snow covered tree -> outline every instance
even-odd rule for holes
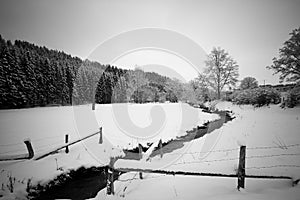
[[[72,105],[72,98],[73,90],[73,86],[75,75],[70,66],[67,63],[66,72],[66,84],[68,88],[68,101],[69,99],[68,103]]]
[[[195,92],[191,83],[185,83],[187,84],[183,84],[182,87],[183,87],[182,96],[180,100],[186,102],[195,104],[197,102],[196,97],[196,96]]]
[[[144,71],[136,67],[134,71],[128,71],[126,75],[127,77],[128,84],[127,91],[127,98],[129,101],[134,93],[136,103],[140,103],[142,102],[141,95],[142,91],[141,90],[143,86],[148,85],[149,82],[148,79],[147,79]]]
[[[113,86],[112,97],[112,102],[115,103],[121,103],[126,102],[127,97],[126,96],[126,82],[124,77],[123,76],[119,77],[119,78],[115,84],[114,88]]]
[[[97,85],[95,96],[95,103],[102,104],[100,103],[105,103],[104,100],[105,102],[105,97],[104,99],[105,93],[105,73],[103,73],[98,82]]]
[[[0,91],[1,98],[0,99],[0,104],[4,107],[6,107],[9,101],[10,95],[10,82],[9,75],[10,67],[9,60],[11,56],[8,50],[7,51],[7,47],[4,47],[3,51],[1,52],[0,59],[0,75],[1,73],[0,84],[1,84]]]
[[[285,42],[283,47],[279,50],[279,58],[274,57],[273,60],[273,65],[269,66],[266,67],[269,69],[274,70],[275,75],[276,74],[280,74],[280,81],[283,82],[283,81],[298,82],[300,79],[300,26],[299,28],[294,30],[289,34],[291,35],[290,39]]]
[[[219,47],[217,48],[213,48],[213,49],[209,55],[207,60],[205,63],[207,67],[205,70],[205,73],[208,78],[211,87],[215,90],[217,94],[217,98],[220,99],[221,97],[221,93],[225,86],[235,86],[239,74],[238,73],[238,67],[239,67],[235,60],[233,60],[225,50]]]
[[[166,100],[172,102],[178,102],[176,101],[181,100],[183,91],[183,84],[178,79],[174,78],[175,79],[169,79],[167,80],[165,85],[166,91]]]
[[[37,94],[36,96],[37,86],[37,82],[35,78],[35,73],[34,69],[35,67],[34,65],[32,56],[30,52],[28,51],[22,61],[22,67],[24,68],[26,79],[24,90],[26,94],[27,100],[27,106],[34,105],[37,100]]]
[[[87,86],[87,78],[86,69],[85,71],[84,67],[80,67],[79,71],[78,71],[76,79],[74,83],[74,90],[77,91],[73,93],[73,100],[75,100],[75,102],[73,102],[75,105],[87,103],[86,98],[86,97],[88,93],[86,86]]]
[[[240,88],[243,89],[249,89],[258,87],[258,83],[256,79],[252,77],[246,77],[241,81]]]
[[[193,80],[191,82],[192,87],[195,92],[195,94],[197,101],[204,102],[208,101],[210,97],[209,87],[209,83],[208,79],[205,74],[201,73],[199,73],[197,77]]]

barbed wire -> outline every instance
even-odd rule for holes
[[[9,153],[13,153],[14,154],[24,152],[22,153],[27,152],[27,149],[23,148],[24,149],[16,149],[3,152],[0,152],[0,155],[8,154]]]
[[[51,145],[47,144],[35,147],[35,148],[37,151],[38,152],[46,150],[51,150],[56,147],[61,145],[64,143],[60,144],[55,144]]]
[[[221,159],[207,160],[195,160],[194,158],[194,161],[184,161],[172,164],[173,165],[191,164],[202,163],[203,163],[220,162],[236,160],[239,160],[239,158],[237,157],[233,158],[225,158]],[[299,156],[300,154],[300,153],[296,153],[294,154],[280,154],[264,155],[258,155],[250,156],[246,157],[246,159],[263,158],[277,157],[284,156]]]
[[[228,152],[232,151],[239,150],[239,148],[234,148],[230,149],[223,149],[208,151],[191,152],[175,153],[171,153],[168,155],[184,155],[199,154],[205,154],[209,153],[224,152]]]
[[[285,149],[289,147],[295,147],[300,146],[300,144],[290,144],[292,145],[277,146],[267,146],[253,147],[248,147],[245,149],[250,150],[265,149],[274,149],[278,148],[281,149]]]
[[[226,159],[221,159],[209,160],[205,160],[189,161],[185,161],[172,164],[173,165],[189,164],[202,163],[218,162],[229,161],[235,160],[239,160],[239,158],[228,158]]]
[[[290,153],[292,154],[279,154],[265,155],[259,155],[249,156],[247,157],[246,155],[246,159],[259,158],[266,158],[273,157],[288,156],[299,156],[300,154],[300,153],[293,153],[295,154]]]
[[[39,141],[43,141],[52,139],[61,137],[61,138],[65,136],[63,135],[56,135],[54,136],[50,136],[36,139],[31,140],[35,142]]]
[[[141,179],[138,177],[139,178],[135,178],[127,179],[119,180],[117,181],[124,182],[136,180],[143,180],[153,179],[160,178],[168,175],[165,175],[167,174],[163,175],[149,177],[144,177]]]
[[[122,189],[121,187],[120,189],[116,194],[118,195],[121,191],[124,192],[125,192],[125,191],[130,184],[131,184],[132,180],[127,181],[130,182]],[[132,179],[134,179],[138,173],[139,172],[136,172],[133,177]]]
[[[176,153],[169,153],[169,155],[185,155],[202,154],[212,153],[225,152],[229,152],[237,150],[239,150],[239,148],[232,148],[230,149],[221,149],[209,151],[190,152]],[[245,149],[250,150],[267,149],[273,149],[278,148],[282,149],[282,147],[280,146],[261,146],[259,147],[253,147],[247,148]],[[300,144],[294,144],[290,145],[285,145],[285,147],[295,147],[300,146]],[[286,154],[281,154],[284,155]]]
[[[289,167],[294,168],[300,168],[300,165],[273,165],[269,166],[257,166],[247,167],[244,169],[259,169],[274,168]]]
[[[0,144],[1,148],[3,145],[3,147],[12,146],[20,145],[24,145],[24,143],[19,142],[17,143],[4,144]]]

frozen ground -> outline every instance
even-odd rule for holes
[[[32,179],[33,185],[39,181],[46,182],[63,172],[83,166],[96,166],[107,165],[110,156],[122,155],[122,149],[136,147],[139,143],[145,145],[150,142],[155,142],[161,139],[165,142],[169,140],[185,134],[189,130],[208,121],[214,120],[219,118],[217,115],[205,113],[198,109],[193,108],[185,104],[177,103],[179,104],[141,104],[143,105],[129,104],[97,105],[95,111],[91,111],[91,105],[70,107],[58,107],[38,108],[14,110],[1,110],[0,113],[1,140],[0,145],[0,157],[4,155],[12,155],[27,152],[23,140],[30,137],[35,153],[35,158],[59,146],[64,144],[65,134],[69,134],[69,141],[73,141],[98,131],[100,126],[103,127],[103,132],[104,138],[103,144],[99,145],[99,135],[94,136],[81,143],[76,144],[70,147],[70,153],[66,154],[63,150],[58,153],[37,161],[32,160],[10,161],[0,162],[2,190],[0,192],[6,198],[8,197],[7,186],[9,177],[16,178],[13,195],[22,196],[28,179]]]
[[[202,138],[197,139],[187,144],[182,148],[168,154],[164,154],[162,160],[158,155],[147,162],[123,160],[118,160],[114,167],[119,168],[134,168],[155,169],[174,170],[198,172],[226,173],[231,174],[236,172],[239,154],[239,147],[246,144],[246,174],[257,175],[290,176],[295,179],[299,179],[300,171],[300,138],[299,134],[300,126],[300,107],[289,109],[282,109],[277,105],[271,105],[270,107],[254,108],[251,106],[236,106],[226,102],[222,102],[215,106],[219,109],[227,109],[232,110],[237,118]],[[137,173],[132,172],[123,175],[115,183],[115,190],[116,194],[113,196],[106,196],[106,190],[100,191],[95,199],[207,199],[279,199],[299,199],[300,195],[300,185],[292,187],[292,180],[276,180],[254,179],[246,178],[246,188],[240,192],[236,190],[237,178],[224,178],[185,176],[172,176],[157,174],[144,174],[144,179],[140,180]]]

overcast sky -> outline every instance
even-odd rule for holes
[[[265,79],[267,83],[277,83],[278,79],[272,76],[272,72],[264,68],[271,64],[272,58],[278,55],[278,50],[289,37],[289,33],[294,29],[300,26],[300,0],[253,0],[249,1],[235,0],[209,0],[205,1],[161,0],[121,0],[117,1],[111,0],[104,1],[60,0],[0,0],[0,34],[6,39],[14,40],[19,39],[28,41],[54,49],[62,50],[68,53],[85,59],[100,44],[109,38],[122,32],[145,27],[156,27],[175,31],[186,36],[194,41],[208,53],[212,50],[213,46],[219,46],[227,50],[240,66],[240,79],[246,76],[254,76],[261,84]],[[120,60],[115,63],[124,64],[132,64],[124,57],[124,63]],[[135,64],[148,64],[135,62]]]

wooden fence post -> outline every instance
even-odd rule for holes
[[[143,155],[142,154],[143,150],[142,149],[142,145],[140,144],[138,144],[139,154],[139,159],[142,159]]]
[[[298,180],[293,180],[293,185],[292,183],[293,187],[297,185],[299,183],[300,179],[296,179]]]
[[[68,144],[68,134],[66,134],[65,137],[65,143]],[[65,151],[67,153],[69,153],[69,147],[67,145]]]
[[[92,106],[92,110],[95,110],[95,101],[93,101]]]
[[[102,128],[101,126],[99,130],[100,134],[99,139],[99,144],[102,144],[103,143],[102,132]]]
[[[112,157],[111,156],[110,161],[107,172],[108,172],[107,175],[107,195],[114,195],[114,169],[113,167],[116,160],[116,158]]]
[[[143,150],[142,149],[142,145],[140,144],[138,145],[139,151],[139,159],[142,159],[143,155],[142,154]],[[142,172],[139,172],[139,175],[140,179],[144,179],[143,178]]]
[[[28,152],[28,159],[30,159],[34,157],[34,154],[33,147],[32,147],[30,139],[26,139],[25,141],[24,139],[24,142],[27,148]]]
[[[163,155],[162,144],[162,140],[160,138],[159,145],[160,156],[162,159]]]
[[[245,188],[245,164],[246,150],[246,146],[241,146],[240,149],[239,163],[237,175],[238,175],[238,184],[237,189],[239,190],[241,188]]]

